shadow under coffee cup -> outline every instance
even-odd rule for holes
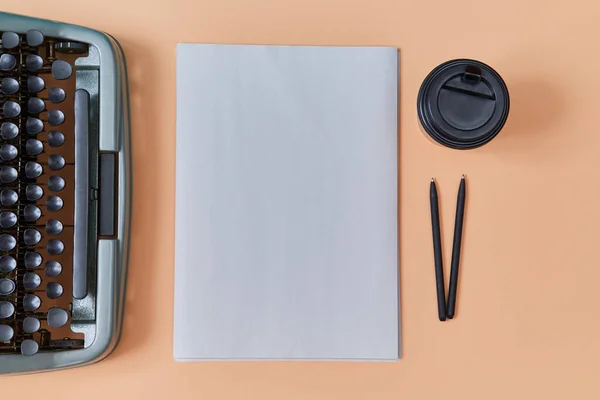
[[[417,105],[418,116],[422,127],[429,136],[438,143],[450,148],[463,150],[477,148],[491,141],[502,129],[508,117],[509,109],[509,93],[505,83],[498,73],[489,66],[479,61],[466,59],[459,59],[446,62],[435,68],[424,80],[419,91]]]

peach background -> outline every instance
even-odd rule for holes
[[[339,399],[599,399],[600,339],[598,240],[600,221],[600,72],[600,7],[592,1],[532,0],[479,1],[339,0],[70,0],[52,1],[30,0],[4,3],[4,10],[71,22],[110,32],[122,42],[130,65],[135,193],[131,263],[124,336],[115,354],[100,364],[80,369],[35,376],[0,378],[2,398],[20,398],[25,392],[65,399]],[[347,45],[389,45],[401,48],[401,293],[404,358],[396,363],[217,363],[175,364],[172,355],[175,98],[175,44],[193,42]],[[422,79],[437,64],[455,57],[477,58],[494,66],[508,82],[512,103],[508,124],[495,140],[480,150],[460,153],[431,144],[420,132],[416,119],[416,94]],[[441,198],[445,267],[449,267],[456,191],[462,172],[468,175],[468,201],[457,319],[444,324],[437,321],[427,184],[435,175]]]

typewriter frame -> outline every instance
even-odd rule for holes
[[[18,374],[50,371],[91,364],[102,360],[111,354],[118,344],[121,334],[123,319],[127,270],[129,258],[129,242],[131,218],[131,155],[128,86],[125,56],[119,43],[110,35],[80,26],[8,13],[0,12],[0,26],[2,31],[11,31],[23,34],[30,29],[38,29],[48,36],[85,43],[96,48],[99,55],[99,137],[99,151],[115,152],[117,158],[116,197],[116,212],[115,238],[107,239],[97,239],[96,259],[90,261],[96,263],[96,290],[95,317],[96,333],[93,342],[86,348],[74,350],[43,352],[30,356],[24,356],[20,354],[0,354],[0,374]],[[89,225],[89,229],[95,231],[97,223],[93,220]]]

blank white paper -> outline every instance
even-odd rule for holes
[[[177,110],[174,357],[180,361],[221,360],[397,360],[400,355],[399,323],[397,163],[398,49],[382,47],[324,47],[179,44],[177,48]]]

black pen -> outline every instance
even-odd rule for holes
[[[466,188],[465,178],[463,174],[459,187],[456,213],[453,245],[449,289],[448,304],[447,317],[451,319],[454,317],[455,313],[459,267],[462,237],[463,223],[465,206]]]
[[[446,321],[446,308],[444,284],[441,242],[438,201],[437,191],[434,179],[432,178],[430,185],[430,202],[431,210],[432,230],[434,254],[434,258],[436,282],[437,299],[438,307],[438,314],[440,321]]]

